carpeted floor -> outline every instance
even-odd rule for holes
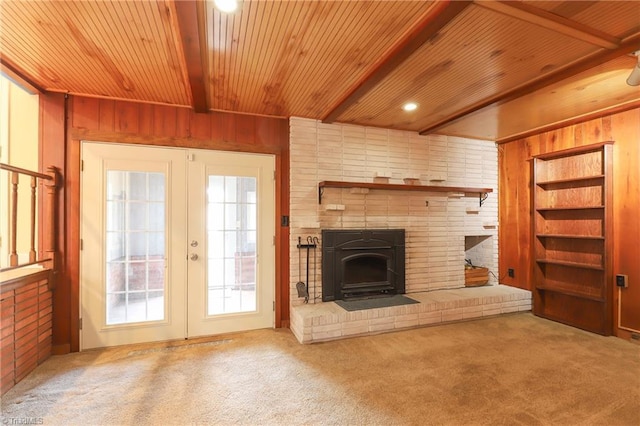
[[[24,419],[50,425],[147,425],[195,424],[248,425],[588,425],[640,425],[640,345],[612,337],[602,337],[523,313],[506,316],[311,345],[300,345],[288,330],[262,330],[197,341],[120,347],[52,357],[2,398],[2,419],[5,424],[25,424]]]

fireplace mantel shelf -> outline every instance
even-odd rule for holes
[[[424,185],[402,184],[363,182],[329,181],[322,181],[318,183],[318,202],[322,205],[322,198],[325,188],[359,188],[383,190],[415,191],[428,192],[446,192],[469,193],[479,193],[480,205],[481,207],[484,201],[488,197],[488,193],[493,192],[493,189],[489,188],[456,187],[444,186],[430,186]]]

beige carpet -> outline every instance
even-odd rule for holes
[[[134,424],[168,425],[172,424],[327,425],[490,425],[640,425],[640,345],[612,337],[602,337],[523,313],[474,321],[311,345],[299,345],[288,330],[263,330],[220,337],[215,340],[121,347],[52,357],[2,398],[2,416],[5,424],[18,424],[21,418],[49,425]]]

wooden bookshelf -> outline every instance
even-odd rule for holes
[[[532,269],[534,301],[533,314],[605,335],[612,334],[613,307],[612,242],[612,179],[611,175],[613,142],[605,142],[592,145],[544,154],[533,157],[532,171],[533,191],[532,225],[533,229],[532,260]]]

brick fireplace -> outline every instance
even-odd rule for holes
[[[311,254],[309,284],[310,303],[322,303],[322,229],[405,229],[405,290],[407,294],[464,287],[464,264],[468,255],[468,235],[483,241],[473,249],[473,262],[497,273],[497,148],[492,142],[437,135],[422,136],[415,133],[339,124],[325,124],[315,120],[292,118],[290,122],[290,169],[291,305],[296,306],[304,303],[294,287],[299,278],[299,266],[304,273],[306,264],[304,252],[300,266],[297,245],[298,238],[317,237],[320,241],[317,252]],[[357,188],[326,188],[320,204],[318,198],[318,183],[326,180],[360,182],[385,181],[391,183],[418,182],[423,185],[433,185],[494,188],[480,208],[477,194],[438,192],[410,192],[383,190],[364,190]],[[491,275],[489,284],[498,284]]]
[[[436,135],[421,136],[415,133],[339,124],[325,124],[315,120],[292,118],[290,122],[290,141],[291,329],[301,343],[306,343],[528,310],[531,310],[531,292],[499,284],[493,275],[489,274],[489,286],[465,288],[465,259],[471,259],[476,266],[484,266],[497,275],[498,258],[497,235],[497,147],[491,142]],[[326,242],[322,229],[349,230],[405,229],[405,294],[421,303],[404,306],[348,312],[333,302],[323,302],[322,248]],[[322,181],[370,182],[490,188],[494,190],[480,207],[478,194],[381,190],[368,190],[361,188],[325,188],[320,203],[318,183]],[[305,254],[297,252],[298,237],[305,241],[318,237],[318,249],[310,254],[309,303],[298,297],[295,285],[305,270]]]

